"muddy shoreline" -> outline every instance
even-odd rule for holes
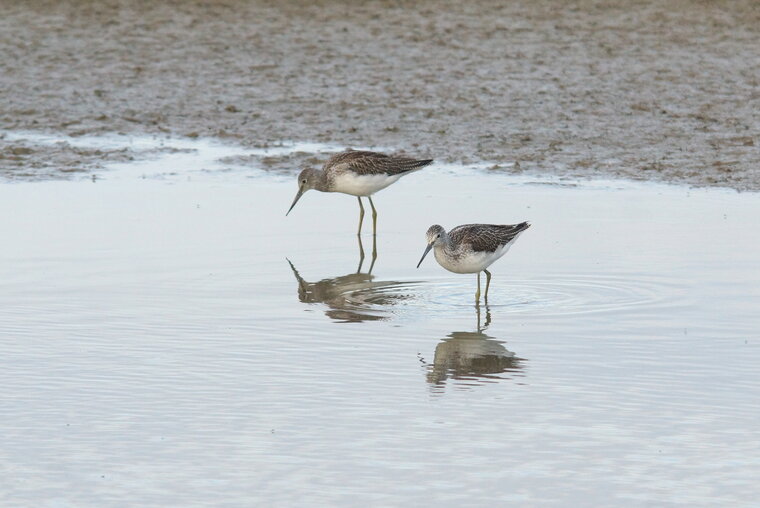
[[[28,130],[79,135],[113,132],[223,137],[253,147],[288,141],[314,141],[343,146],[378,146],[452,162],[494,161],[505,168],[581,177],[623,177],[760,191],[760,5],[756,2],[580,2],[570,5],[554,2],[369,2],[358,5],[346,2],[83,2],[2,2],[0,24],[0,125],[3,130]],[[50,178],[87,170],[130,157],[130,153],[75,149],[68,145],[42,146],[0,138],[0,174],[9,178]]]

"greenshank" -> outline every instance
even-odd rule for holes
[[[330,157],[321,170],[313,169],[304,169],[298,176],[298,191],[286,215],[288,215],[304,193],[312,188],[322,192],[338,192],[357,196],[360,209],[358,232],[360,235],[364,213],[364,209],[361,198],[366,196],[372,208],[373,222],[373,234],[376,235],[377,212],[371,198],[372,194],[389,186],[405,175],[420,169],[432,163],[431,159],[420,160],[406,157],[388,155],[369,151],[348,150]]]
[[[520,234],[531,226],[527,221],[514,225],[471,224],[458,226],[447,233],[445,229],[439,225],[433,225],[426,231],[427,246],[417,266],[418,268],[430,250],[434,249],[435,258],[442,267],[454,273],[478,273],[478,286],[476,294],[476,303],[480,302],[480,271],[485,272],[487,279],[484,300],[487,304],[491,273],[485,269],[506,253]]]

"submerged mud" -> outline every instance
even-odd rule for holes
[[[365,2],[148,2],[14,2],[0,0],[0,125],[2,129],[59,132],[72,136],[102,133],[146,133],[229,138],[255,148],[287,140],[323,142],[341,146],[380,146],[452,162],[492,161],[505,167],[571,176],[616,176],[760,190],[760,57],[760,9],[756,2],[575,2]],[[93,168],[131,155],[112,151],[78,151],[67,145],[39,147],[0,137],[0,174],[9,177],[49,177]],[[290,161],[272,160],[265,167],[284,168]]]

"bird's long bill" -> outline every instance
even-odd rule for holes
[[[294,207],[298,201],[304,193],[304,188],[300,186],[299,190],[294,199],[291,206],[286,214],[286,217]]]
[[[433,245],[431,242],[426,248],[417,266],[418,269],[419,267],[426,256],[433,247]]]

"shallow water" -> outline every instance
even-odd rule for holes
[[[355,198],[308,192],[286,219],[284,215],[296,191],[295,178],[268,174],[255,168],[218,164],[217,158],[248,152],[213,142],[163,141],[182,149],[131,164],[115,165],[93,180],[0,184],[0,331],[1,463],[0,500],[3,506],[274,506],[313,505],[464,506],[511,502],[532,506],[601,505],[750,506],[760,492],[760,406],[760,274],[754,222],[760,213],[760,195],[624,182],[561,182],[438,165],[415,174],[378,194],[377,258],[370,275],[372,236],[363,235],[364,261],[361,274]],[[430,257],[416,270],[430,224],[531,221],[533,225],[494,266],[489,306],[474,307],[475,276],[448,274]]]

